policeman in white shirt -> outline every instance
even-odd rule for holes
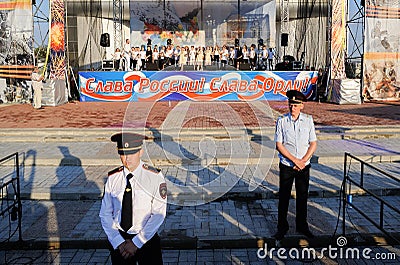
[[[286,93],[289,103],[289,113],[277,119],[275,137],[276,147],[279,153],[280,164],[279,185],[278,222],[278,231],[274,236],[276,240],[282,240],[289,229],[289,224],[287,220],[288,208],[293,182],[295,182],[296,194],[296,230],[310,239],[314,237],[309,228],[307,221],[307,204],[310,173],[310,160],[317,147],[317,139],[312,116],[302,113],[306,97],[300,92],[296,90],[290,90]]]
[[[166,215],[167,199],[167,187],[163,175],[159,170],[144,163],[141,159],[143,152],[142,147],[144,136],[131,133],[119,133],[111,136],[111,141],[116,142],[119,156],[123,165],[109,172],[107,181],[105,187],[99,216],[100,216],[102,226],[112,247],[111,252],[112,264],[158,264],[163,264],[160,243],[160,239],[157,232],[164,220]]]

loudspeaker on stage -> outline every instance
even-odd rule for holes
[[[108,33],[105,33],[101,34],[100,42],[100,46],[105,47],[110,47],[110,35]]]
[[[282,33],[281,36],[281,46],[288,46],[288,33]]]
[[[250,71],[251,69],[251,65],[248,63],[240,63],[239,66],[239,70],[248,71],[246,70]]]
[[[158,69],[158,65],[155,63],[148,63],[150,62],[146,63],[146,70],[149,71],[157,71]]]
[[[105,70],[113,70],[114,68],[114,61],[112,60],[103,60],[102,63],[102,69]]]

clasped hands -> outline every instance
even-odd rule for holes
[[[138,248],[137,247],[130,239],[126,239],[125,242],[124,242],[118,246],[120,253],[124,259],[126,259],[130,257],[134,256]]]
[[[296,165],[292,168],[295,170],[299,171],[303,170],[306,166],[306,161],[305,161],[302,159],[297,159],[292,162]]]

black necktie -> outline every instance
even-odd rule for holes
[[[130,173],[129,173],[126,178],[127,178],[127,184],[124,192],[122,204],[121,222],[120,224],[122,228],[124,231],[128,231],[132,226],[132,188],[129,180],[134,176]]]

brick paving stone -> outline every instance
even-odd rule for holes
[[[94,102],[76,102],[54,107],[47,107],[40,112],[34,112],[29,104],[14,104],[0,108],[0,128],[97,128],[119,128],[123,126],[124,117],[127,109],[134,109],[127,118],[132,126],[147,126],[153,128],[159,128],[168,117],[172,116],[168,120],[178,125],[182,118],[180,113],[187,113],[183,120],[184,127],[214,127],[223,125],[244,126],[254,127],[265,124],[273,126],[277,113],[284,113],[288,111],[287,102],[276,101],[262,102],[170,102],[133,102],[129,103],[123,102],[112,102],[108,103]],[[366,103],[359,105],[341,105],[313,102],[307,102],[304,111],[309,114],[313,115],[314,120],[317,125],[351,126],[360,125],[398,125],[400,108],[397,103],[382,104],[372,103]],[[107,106],[107,112],[104,111],[104,106]],[[268,109],[269,107],[273,109],[272,113]],[[200,117],[209,117],[206,120]],[[265,105],[264,109],[260,103]],[[202,119],[202,124],[198,123]]]
[[[23,177],[21,184],[23,193],[28,193],[32,190],[38,189],[42,189],[42,194],[52,188],[52,193],[57,194],[57,189],[62,193],[62,188],[73,187],[78,190],[82,187],[82,189],[77,192],[77,196],[85,196],[88,192],[93,193],[97,192],[97,197],[101,196],[107,172],[112,169],[115,165],[105,166],[69,166],[65,167],[55,166],[39,166],[36,161],[35,168],[26,163],[22,171]],[[191,185],[206,184],[215,179],[224,167],[222,166],[213,166],[202,169],[192,166],[184,168],[173,166],[160,166],[168,179],[174,183],[183,183],[188,186]],[[343,163],[325,164],[316,163],[312,166],[310,191],[320,191],[326,193],[336,193],[341,184],[343,176]],[[251,178],[253,165],[244,166],[244,171],[239,169],[237,175],[233,177],[221,175],[220,179],[222,183],[216,182],[214,187],[207,188],[208,190],[217,189],[223,189],[223,185],[234,185],[238,188],[246,188],[248,182]],[[382,181],[384,177],[377,175],[372,175],[370,171],[366,170],[365,180],[365,184],[373,188],[378,189],[397,187],[395,182],[388,180]],[[277,176],[278,172],[277,165],[272,166],[265,179],[262,183],[263,188],[275,193],[278,189]],[[43,150],[37,152],[38,156],[44,156],[44,158],[57,155],[52,153],[47,155],[46,150],[52,150],[58,148],[52,144],[46,144],[43,146],[31,146],[31,148],[37,148]],[[400,167],[398,163],[387,163],[378,165],[384,167],[385,170],[397,176],[400,171]],[[380,146],[389,146],[394,141],[380,140]],[[353,162],[351,168],[351,173],[356,176],[357,164]],[[10,152],[0,146],[0,150],[5,154]],[[109,157],[115,157],[115,155],[107,154],[102,154],[102,156]],[[80,143],[69,144],[69,148],[71,148]],[[115,163],[119,165],[118,159],[115,159]],[[82,155],[87,156],[92,155],[83,153]],[[58,154],[60,160],[63,155]],[[90,150],[89,146],[85,149]],[[245,172],[243,176],[241,172]]]
[[[196,235],[214,236],[216,226],[222,231],[219,235],[244,236],[254,235],[264,237],[273,235],[276,225],[276,218],[270,219],[278,212],[263,212],[264,218],[255,218],[251,215],[240,215],[244,208],[253,207],[254,202],[262,206],[265,201],[271,202],[271,200],[257,200],[250,202],[242,203],[239,208],[235,207],[233,201],[214,202],[206,205],[182,207],[168,206],[175,210],[169,212],[161,231],[167,237],[170,230],[177,229],[189,237]],[[76,206],[71,207],[71,201],[60,201],[55,208],[53,203],[42,201],[23,201],[23,216],[28,216],[32,218],[23,218],[23,239],[47,239],[52,236],[60,236],[64,239],[83,238],[95,238],[106,239],[97,216],[100,206],[99,201],[72,201]],[[322,231],[325,235],[333,232],[337,219],[337,213],[339,209],[339,203],[338,198],[325,198],[323,202],[322,198],[310,198],[309,209],[309,219],[312,231]],[[351,231],[352,222],[363,232],[375,232],[379,231],[352,209],[347,209],[347,215],[352,219],[348,219],[349,231]],[[400,222],[389,212],[384,212],[385,220],[391,220],[384,223],[394,230],[399,229]],[[56,216],[62,216],[63,223],[51,222],[47,219],[48,208],[58,211]],[[195,221],[181,224],[179,216],[193,216]],[[289,209],[289,216],[295,212],[294,205],[294,200],[292,200]],[[376,212],[371,212],[371,216],[379,217],[379,208],[374,208]],[[356,197],[360,201],[370,201],[370,197]],[[81,209],[72,215],[66,215],[72,210]],[[362,208],[371,210],[367,202]],[[91,209],[91,216],[83,209]],[[294,222],[293,218],[289,217],[290,224]],[[385,197],[389,201],[395,196]],[[223,205],[227,206],[224,211],[218,210],[224,207]],[[208,220],[208,216],[217,216]],[[28,214],[34,209],[33,215]],[[325,202],[330,202],[331,207]],[[278,200],[274,199],[275,205]],[[209,205],[213,205],[213,207],[208,208]],[[0,224],[5,223],[4,219]],[[58,235],[59,231],[64,231]]]

